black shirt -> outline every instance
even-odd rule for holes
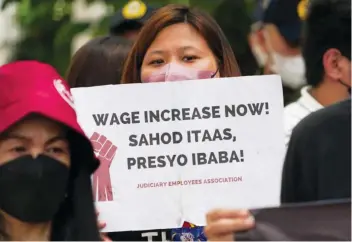
[[[351,99],[339,103],[325,108],[311,114],[304,119],[294,128],[288,148],[283,169],[281,193],[281,203],[292,203],[332,199],[351,198]]]

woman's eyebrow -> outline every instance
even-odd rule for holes
[[[154,54],[162,54],[165,52],[162,50],[153,50],[148,53],[149,55]]]
[[[52,138],[45,142],[46,145],[48,145],[58,141],[63,141],[67,142],[68,141],[66,137],[62,135],[57,135],[59,136],[56,136]]]
[[[187,50],[192,50],[194,51],[203,53],[203,51],[196,47],[192,46],[183,46],[178,49],[178,50],[182,52],[189,51]]]
[[[31,139],[22,135],[9,133],[5,133],[0,136],[0,140],[2,140],[15,139],[27,142],[29,142]]]
[[[198,50],[198,49],[192,46],[184,46],[180,47],[181,50],[185,50],[194,49]]]

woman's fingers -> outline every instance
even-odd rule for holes
[[[205,228],[205,233],[209,241],[234,241],[235,237],[234,236],[235,232],[238,232],[250,229],[254,226],[254,219],[247,210],[214,210],[207,214],[207,225]]]
[[[98,226],[99,230],[101,230],[105,228],[106,227],[106,223],[104,222],[98,221]]]
[[[250,214],[248,210],[243,210],[235,209],[231,210],[227,209],[217,209],[210,211],[206,216],[207,223],[214,221],[216,221],[221,218],[241,218],[239,217],[245,218],[249,216]]]
[[[110,241],[108,242],[112,241],[105,233],[101,233],[101,237],[103,241],[108,241],[106,242]]]
[[[108,241],[106,242],[110,241],[108,242],[112,241],[107,235],[106,233],[100,233],[100,234],[102,241]],[[101,230],[105,228],[106,227],[106,223],[98,220],[98,226],[99,230]],[[96,215],[98,218],[99,214],[99,213],[96,209]]]
[[[101,230],[105,228],[106,227],[106,223],[98,220],[98,226],[99,230]],[[100,212],[96,211],[96,216],[99,217],[99,213]]]

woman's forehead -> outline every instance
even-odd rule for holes
[[[165,28],[161,31],[159,33],[148,49],[148,52],[151,52],[164,49],[182,49],[188,48],[188,49],[192,48],[199,49],[209,48],[206,41],[200,33],[190,25],[186,23],[177,23],[179,24],[174,24]]]
[[[65,126],[55,121],[40,115],[33,114],[28,116],[21,120],[17,122],[4,132],[3,133],[5,136],[11,134],[19,134],[36,137],[35,136],[40,134],[55,135],[61,134],[62,135],[67,132],[66,131]]]

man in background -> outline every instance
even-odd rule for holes
[[[264,1],[263,26],[263,31],[265,42],[268,52],[268,66],[271,72],[278,74],[281,76],[283,82],[284,100],[285,105],[296,100],[299,96],[299,89],[306,84],[304,75],[305,71],[304,63],[301,51],[302,38],[301,33],[302,22],[298,15],[297,10],[300,0],[270,0],[268,1]]]
[[[263,25],[262,21],[264,12],[265,5],[269,1],[261,0],[257,0],[254,10],[252,14],[252,20],[251,29],[248,38],[249,45],[258,65],[259,69],[256,74],[258,75],[265,74],[270,74],[272,73],[268,67],[268,51],[266,47],[263,32]]]
[[[332,199],[349,198],[351,194],[351,100],[349,98],[343,101],[312,113],[301,121],[293,130],[291,139],[289,143],[283,171],[281,199],[283,203],[290,203]],[[307,78],[314,88],[311,92],[324,106],[346,98],[351,85],[351,0],[311,0],[311,5],[307,20],[307,39],[303,51],[307,66]]]
[[[301,97],[295,102],[287,106],[284,111],[285,135],[285,143],[288,144],[292,130],[300,120],[309,114],[322,108],[343,100],[350,96],[349,90],[351,86],[351,0],[336,0],[338,1],[327,0],[315,1],[310,1],[314,5],[306,21],[306,28],[304,32],[304,41],[302,51],[306,69],[306,78],[308,85],[302,88],[301,93]],[[305,19],[305,14],[301,12],[301,17]],[[309,1],[306,1],[306,5]]]
[[[140,0],[131,0],[111,18],[110,33],[112,35],[121,36],[129,39],[134,40],[137,36],[145,21],[149,19],[149,18],[153,13],[156,9],[155,7],[149,6]]]

